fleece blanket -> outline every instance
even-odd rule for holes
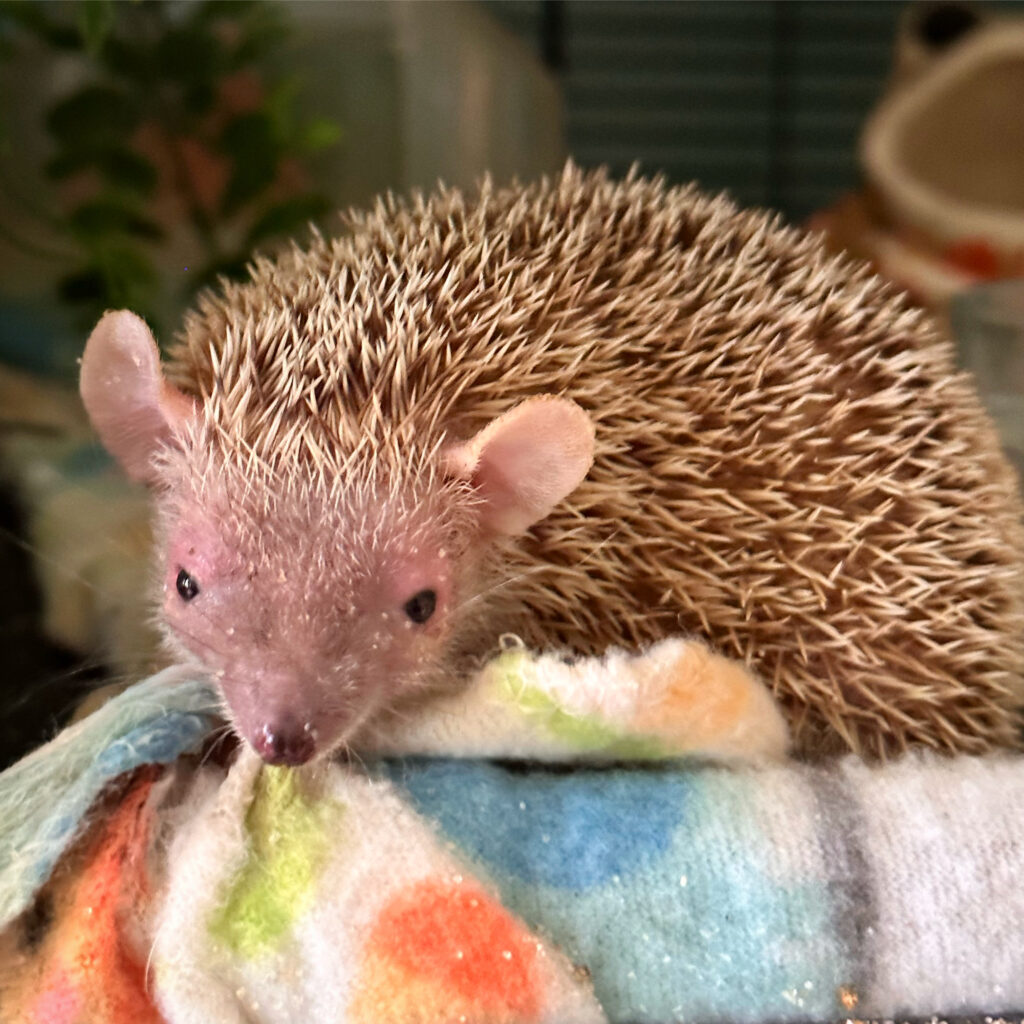
[[[210,746],[220,729],[214,693],[178,670],[140,684],[0,776],[0,1020],[22,1022],[388,1022],[790,1021],[1008,1011],[1024,1006],[1024,797],[1024,764],[1014,756],[941,760],[919,755],[880,769],[849,760],[817,768],[785,761],[782,721],[756,681],[691,642],[673,640],[645,654],[574,663],[508,649],[466,691],[408,723],[366,735],[359,760],[296,770],[264,767],[251,753]],[[726,680],[705,702],[710,678]]]

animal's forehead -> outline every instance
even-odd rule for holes
[[[175,483],[166,492],[167,533],[207,549],[217,548],[221,560],[269,563],[378,567],[385,561],[425,557],[449,544],[466,514],[459,487],[436,478],[418,479],[407,474],[354,473],[343,479],[327,479],[281,467],[248,465],[206,454],[201,464],[182,458]]]

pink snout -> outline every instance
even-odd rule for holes
[[[279,722],[262,724],[252,738],[252,745],[260,757],[268,764],[277,765],[299,766],[309,761],[316,752],[316,731],[310,723],[299,723],[289,719],[285,719]]]

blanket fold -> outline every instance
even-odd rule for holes
[[[779,1022],[1007,1011],[1024,1005],[1024,835],[1012,826],[1024,813],[1024,762],[1015,756],[939,759],[922,754],[879,769],[848,759],[822,767],[787,762],[781,718],[757,680],[698,645],[679,639],[632,658],[621,655],[575,662],[508,649],[463,693],[388,731],[365,734],[358,760],[296,769],[266,768],[245,748],[226,766],[204,756],[201,744],[219,727],[213,691],[178,671],[142,683],[0,777],[0,1020],[27,1024],[345,1021],[354,1024],[664,1021]]]

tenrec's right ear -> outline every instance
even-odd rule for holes
[[[172,441],[175,431],[195,410],[194,401],[164,380],[157,347],[149,328],[141,318],[128,311],[107,312],[91,334],[81,360],[80,393],[91,421],[106,448],[118,461],[129,477],[142,482],[153,482],[153,455],[164,445]]]
[[[480,501],[479,511],[482,527],[495,534],[515,535],[523,532],[550,513],[554,507],[580,484],[590,469],[594,458],[595,428],[587,413],[571,400],[550,395],[528,398],[484,427],[470,440],[447,447],[444,453],[445,468],[452,476],[470,481]]]

